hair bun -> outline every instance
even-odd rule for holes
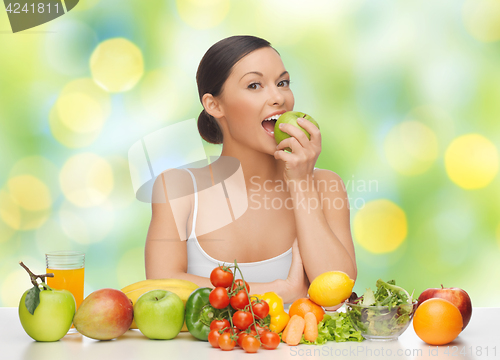
[[[202,110],[198,118],[198,122],[197,123],[199,132],[203,139],[208,142],[214,144],[222,144],[223,140],[222,132],[219,125],[215,119],[204,110]]]

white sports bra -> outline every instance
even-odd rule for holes
[[[241,269],[246,282],[270,282],[279,279],[287,279],[292,260],[292,247],[285,252],[275,257],[257,262],[237,263]],[[198,197],[196,181],[193,173],[189,169],[184,169],[189,172],[192,178],[194,187],[194,210],[193,215],[192,230],[187,241],[187,256],[188,260],[187,273],[204,277],[209,277],[212,270],[220,264],[223,264],[224,262],[214,259],[203,250],[200,245],[195,234],[195,228],[198,209]]]

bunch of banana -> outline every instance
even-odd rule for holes
[[[152,279],[140,281],[127,286],[120,290],[135,304],[141,295],[151,290],[161,289],[170,291],[178,295],[183,302],[185,307],[188,298],[191,293],[198,288],[198,285],[192,282],[186,280],[169,278],[167,279]],[[133,329],[138,329],[134,320],[130,328]],[[188,331],[185,323],[180,332]]]

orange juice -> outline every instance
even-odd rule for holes
[[[70,291],[73,295],[75,299],[76,303],[77,310],[83,300],[84,294],[84,268],[72,269],[54,269],[46,268],[47,273],[53,273],[55,277],[47,277],[46,279],[47,283],[51,288],[59,290],[64,289]]]

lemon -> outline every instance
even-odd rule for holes
[[[341,271],[328,271],[316,277],[310,285],[308,291],[309,296],[312,301],[321,306],[327,307],[336,306],[348,298],[351,294],[355,281],[349,278],[347,274]]]

